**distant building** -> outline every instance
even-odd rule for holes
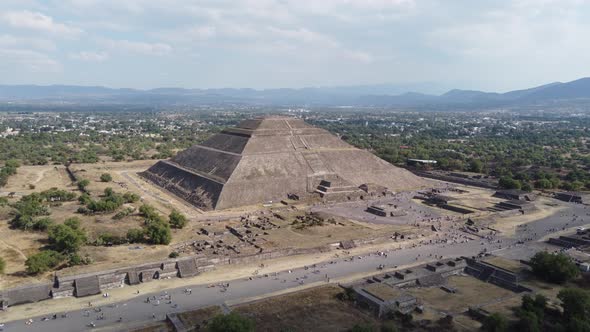
[[[562,192],[554,194],[556,195],[553,197],[562,201],[576,203],[583,204],[588,203],[588,200],[587,195],[581,193],[575,192]]]
[[[536,199],[536,195],[532,193],[521,190],[515,189],[508,189],[506,190],[499,190],[495,192],[493,196],[499,198],[510,200],[525,201],[533,201]]]

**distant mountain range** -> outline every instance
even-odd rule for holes
[[[410,86],[390,85],[386,84],[343,87],[315,87],[296,89],[268,89],[264,90],[227,88],[223,89],[199,89],[161,88],[148,90],[126,89],[115,89],[97,86],[79,86],[57,85],[46,86],[26,85],[0,85],[0,103],[28,103],[103,104],[172,105],[240,104],[246,105],[351,106],[400,107],[468,107],[477,108],[526,105],[551,102],[555,103],[590,102],[590,78],[583,78],[566,83],[556,82],[532,88],[501,93],[454,89],[440,95],[409,92],[404,89],[429,90],[436,90],[436,85],[426,84]]]

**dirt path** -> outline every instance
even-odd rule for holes
[[[13,250],[18,253],[20,257],[24,260],[28,259],[27,258],[27,257],[20,249],[5,242],[4,240],[0,239],[0,243],[4,246]]]

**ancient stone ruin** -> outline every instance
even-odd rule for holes
[[[140,175],[196,206],[204,210],[223,209],[241,206],[280,201],[294,195],[304,198],[315,195],[326,201],[357,199],[367,195],[367,191],[360,188],[374,187],[376,183],[392,191],[403,191],[424,187],[424,181],[406,170],[396,167],[366,151],[355,148],[325,130],[311,126],[300,119],[288,117],[265,117],[242,121],[236,128],[227,128],[199,145],[195,145],[170,159],[158,162]]]

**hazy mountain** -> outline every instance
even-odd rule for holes
[[[423,91],[441,91],[440,86],[432,83],[419,83],[407,85],[384,84],[336,87],[312,87],[297,89],[284,88],[259,90],[226,88],[210,89],[159,88],[149,90],[127,89],[116,89],[97,86],[81,86],[59,85],[44,86],[30,85],[0,85],[0,102],[62,102],[94,104],[181,105],[214,104],[233,103],[251,105],[295,105],[338,106],[342,105],[359,106],[400,106],[411,107],[430,106],[451,107],[455,106],[479,108],[483,107],[531,104],[545,101],[560,102],[590,99],[590,78],[584,78],[566,83],[556,82],[532,88],[501,93],[454,89],[442,94],[428,94]]]

